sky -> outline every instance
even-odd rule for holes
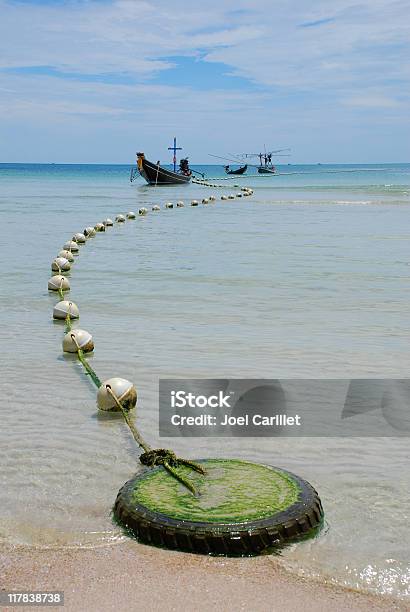
[[[291,157],[276,158],[284,163],[347,163],[410,162],[410,0],[208,0],[204,2],[179,0],[0,0],[0,162],[111,163],[133,163],[136,150],[144,150],[148,158],[170,161],[167,149],[175,135],[192,163],[216,163],[209,153],[224,156],[268,148],[291,148]]]

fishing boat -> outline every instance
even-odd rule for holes
[[[257,170],[259,174],[276,174],[276,169],[272,162],[272,156],[276,152],[266,152],[257,154],[260,160],[260,164]]]
[[[264,165],[259,166],[257,170],[259,174],[275,174],[276,172],[276,168],[271,163],[270,165],[266,164]]]
[[[280,155],[283,156],[285,151],[289,151],[291,149],[282,149],[267,151],[264,144],[264,152],[256,153],[247,153],[243,154],[243,158],[255,158],[259,159],[259,164],[257,167],[257,172],[260,174],[277,174],[277,170],[272,161],[272,157]]]
[[[146,159],[144,153],[140,152],[137,155],[137,168],[140,175],[146,180],[149,185],[179,184],[188,183],[191,179],[191,171],[189,170],[188,159],[181,159],[179,169],[178,171],[172,171],[160,165],[160,162],[154,163]],[[131,182],[135,179],[136,175],[134,171],[131,178]]]
[[[248,167],[248,166],[246,163],[245,165],[236,169],[230,169],[230,166],[228,165],[224,167],[226,174],[231,175],[243,175],[246,171]]]
[[[166,185],[190,183],[192,172],[189,166],[188,158],[182,158],[179,163],[179,167],[177,171],[176,151],[182,149],[176,145],[176,138],[174,138],[174,142],[172,147],[167,148],[173,151],[173,170],[163,167],[159,160],[155,163],[148,160],[143,152],[137,152],[137,167],[131,170],[130,180],[132,183],[139,174],[146,180],[149,185]]]
[[[264,145],[264,152],[256,153],[250,153],[230,154],[230,158],[217,155],[209,154],[212,157],[225,160],[227,161],[241,164],[239,168],[231,170],[229,165],[225,165],[224,168],[226,173],[236,175],[244,174],[249,167],[255,168],[259,174],[279,174],[271,159],[276,156],[287,156],[290,154],[284,152],[290,151],[289,148],[267,151]],[[254,159],[260,162],[258,163],[254,163],[247,161]]]

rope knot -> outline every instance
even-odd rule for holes
[[[154,449],[143,453],[140,457],[140,462],[144,465],[150,467],[154,467],[166,463],[172,467],[178,467],[180,462],[173,451],[165,449]]]
[[[179,467],[184,466],[198,473],[203,475],[206,473],[203,467],[195,462],[185,459],[177,457],[173,451],[166,449],[152,449],[145,452],[140,455],[140,462],[144,465],[149,467],[162,466],[180,482],[195,495],[197,495],[194,485],[181,473],[179,473],[174,469]]]

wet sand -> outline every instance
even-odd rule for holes
[[[65,608],[48,607],[44,609],[96,612],[141,610],[148,611],[229,611],[238,610],[295,612],[362,611],[378,611],[409,610],[403,603],[297,577],[284,570],[273,556],[231,559],[186,554],[158,549],[128,541],[113,546],[90,549],[48,549],[8,548],[0,551],[0,582],[2,590],[35,590],[40,591],[63,590],[65,594]]]

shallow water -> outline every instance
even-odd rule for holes
[[[80,306],[81,326],[93,333],[96,349],[91,362],[102,379],[117,375],[134,380],[139,392],[138,411],[141,429],[153,445],[158,444],[158,378],[195,377],[294,378],[407,377],[409,369],[410,225],[410,165],[374,167],[284,166],[282,172],[299,172],[275,177],[250,176],[223,182],[224,190],[195,185],[157,188],[128,183],[129,166],[0,166],[0,207],[2,218],[0,283],[2,366],[2,422],[1,433],[0,542],[42,546],[98,546],[124,537],[109,515],[118,489],[136,471],[138,453],[120,419],[97,414],[94,389],[74,358],[61,355],[62,324],[51,321],[51,310],[57,299],[46,290],[51,260],[73,233],[106,217],[153,204],[239,191],[233,184],[254,186],[255,196],[205,207],[165,210],[117,227],[87,242],[73,268],[70,297]],[[328,526],[318,539],[294,545],[282,552],[283,562],[293,570],[374,591],[403,597],[410,595],[409,472],[409,439],[337,439],[331,438],[241,439],[161,439],[160,446],[170,445],[181,455],[205,457],[221,456],[254,459],[296,471],[320,490]],[[218,167],[203,168],[212,176],[222,176]]]

